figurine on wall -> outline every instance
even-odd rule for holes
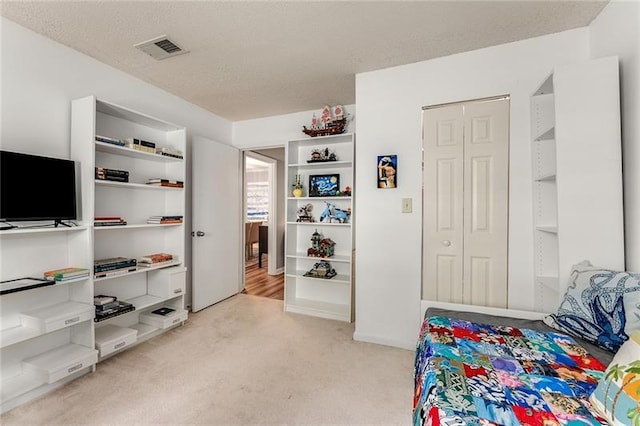
[[[311,214],[312,208],[313,210],[313,205],[309,203],[307,203],[297,209],[297,213],[298,217],[296,221],[297,222],[304,222],[311,223],[315,222],[315,220]]]

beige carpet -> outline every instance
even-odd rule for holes
[[[241,294],[192,315],[185,325],[139,345],[98,364],[96,372],[82,377],[53,392],[14,409],[0,416],[1,425],[72,424],[362,424],[410,425],[411,421],[413,358],[412,351],[352,341],[354,325],[345,323],[283,312],[282,301]]]

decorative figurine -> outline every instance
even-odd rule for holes
[[[294,178],[294,182],[292,185],[293,189],[292,191],[292,195],[297,198],[302,197],[303,195],[303,186],[301,182],[301,177],[298,173]]]
[[[313,208],[313,204],[308,203],[307,204],[298,208],[297,211],[298,218],[295,222],[303,222],[312,223],[316,220],[312,217],[311,212]]]
[[[323,109],[321,117],[322,122],[324,123],[325,127],[334,120],[332,119],[331,114],[331,109],[327,104]]]
[[[336,120],[342,120],[344,117],[344,111],[342,106],[340,105],[335,105],[333,111],[335,121]]]
[[[322,149],[314,148],[311,152],[311,158],[306,162],[309,163],[320,162],[337,161],[336,155],[327,148]]]
[[[307,250],[307,256],[314,257],[320,257],[327,258],[333,256],[335,243],[329,238],[324,238],[322,234],[318,233],[317,228],[311,237],[312,247]]]
[[[328,279],[332,278],[337,275],[336,271],[335,271],[328,262],[324,260],[314,264],[313,268],[304,274],[305,277],[309,277],[318,278]]]
[[[325,201],[326,207],[322,213],[320,217],[320,222],[323,222],[326,218],[330,224],[334,219],[340,223],[347,223],[351,214],[351,209],[349,208],[345,210],[337,208],[334,204]]]
[[[351,188],[350,186],[346,186],[344,190],[342,191],[342,195],[345,196],[351,196]]]

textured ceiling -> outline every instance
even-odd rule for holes
[[[588,25],[606,5],[606,1],[449,1],[397,1],[375,2],[351,1],[323,2],[299,1],[225,1],[80,1],[2,2],[0,12],[4,17],[185,99],[224,118],[234,121],[321,108],[325,104],[355,104],[355,74],[434,58]],[[132,47],[138,43],[165,34],[190,53],[158,61]]]

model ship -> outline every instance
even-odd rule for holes
[[[303,126],[302,132],[312,137],[334,135],[344,133],[347,122],[347,118],[341,105],[338,105],[333,108],[333,114],[331,113],[331,109],[328,105],[323,108],[322,116],[319,120],[314,113],[313,115],[310,128]]]

